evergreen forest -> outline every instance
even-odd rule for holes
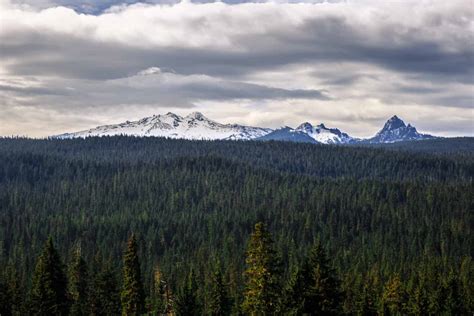
[[[0,138],[0,315],[470,315],[474,314],[473,210],[474,147],[472,139],[422,141],[388,146],[338,146],[280,142],[228,141],[197,141],[115,136],[72,140],[12,138]]]

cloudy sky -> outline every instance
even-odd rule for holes
[[[237,123],[269,127],[294,126],[304,121],[340,128],[354,136],[364,137],[374,135],[389,117],[396,114],[423,132],[446,136],[474,135],[474,2],[470,0],[381,1],[377,0],[244,2],[231,0],[225,2],[156,0],[0,0],[0,135],[23,135],[39,137],[130,120],[171,111],[183,115],[196,110],[222,123]]]

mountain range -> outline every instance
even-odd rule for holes
[[[431,139],[436,137],[419,133],[414,126],[407,125],[396,115],[390,118],[376,135],[367,139],[354,138],[336,128],[329,128],[322,124],[314,126],[310,122],[305,122],[294,128],[286,126],[278,129],[274,129],[233,124],[222,124],[205,117],[201,112],[194,112],[184,117],[170,112],[163,115],[155,115],[135,121],[128,121],[119,124],[99,126],[88,130],[52,136],[54,138],[64,139],[102,136],[127,135],[131,136],[144,137],[150,136],[198,140],[255,140],[266,141],[270,140],[328,144],[380,143],[392,143],[402,141]]]

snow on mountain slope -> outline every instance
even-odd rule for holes
[[[156,115],[144,118],[137,121],[128,121],[120,124],[100,126],[92,129],[73,133],[68,133],[55,136],[55,138],[62,138],[60,139],[99,136],[127,135],[131,136],[156,136],[160,137],[207,140],[225,139],[234,140],[248,140],[263,136],[271,132],[273,129],[246,126],[234,124],[222,124],[209,119],[199,112],[194,112],[184,117],[175,114],[170,112],[164,115]]]
[[[309,143],[314,143],[314,144],[318,143],[314,138],[310,137],[307,133],[300,131],[294,129],[286,126],[282,128],[274,130],[270,133],[261,137],[254,139],[261,141],[286,141],[290,142]]]
[[[276,140],[330,144],[377,143],[388,143],[437,138],[430,135],[418,133],[415,127],[406,124],[396,116],[389,119],[384,126],[374,137],[367,139],[360,139],[354,138],[336,128],[327,128],[323,123],[316,126],[306,122],[296,128],[286,127],[274,130],[267,128],[253,127],[234,124],[222,124],[209,119],[199,112],[195,112],[183,117],[170,112],[164,115],[156,115],[135,121],[127,121],[120,124],[106,125],[83,131],[58,135],[52,137],[61,139],[74,138],[81,138],[95,136],[127,135],[132,136],[151,136],[199,140]]]
[[[355,141],[355,139],[351,137],[347,134],[342,132],[336,128],[327,128],[324,124],[320,124],[316,126],[314,126],[306,121],[295,129],[296,131],[303,132],[315,140],[320,143],[327,144],[343,144],[350,143]]]
[[[395,115],[388,120],[385,124],[383,128],[373,137],[365,141],[367,142],[374,143],[390,143],[402,141],[413,140],[417,140],[430,139],[435,138],[434,136],[425,134],[418,133],[415,127],[410,125],[411,124],[406,125],[404,121],[399,118]]]

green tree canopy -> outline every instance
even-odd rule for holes
[[[121,294],[122,310],[122,314],[128,316],[139,315],[143,313],[145,309],[145,297],[141,278],[140,265],[138,255],[138,250],[136,237],[133,233],[128,241],[126,250],[124,254],[123,283],[123,288]]]
[[[53,244],[53,240],[50,236],[45,244],[42,254],[38,258],[33,278],[31,296],[32,310],[35,315],[67,315],[69,310],[69,301],[67,293],[67,279],[63,269],[64,268],[59,255]]]
[[[274,247],[272,238],[270,233],[261,221],[255,225],[254,231],[251,235],[246,256],[246,262],[247,268],[244,273],[246,278],[243,307],[244,311],[251,315],[267,315],[279,312],[282,295],[280,262]]]

